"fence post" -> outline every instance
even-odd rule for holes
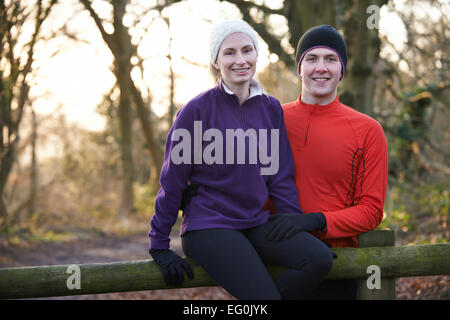
[[[360,279],[358,284],[359,300],[395,300],[396,296],[395,287],[395,278],[383,278],[383,275],[381,271],[381,289],[369,289],[367,283],[367,279]],[[391,230],[377,230],[360,234],[358,237],[358,247],[362,248],[371,247],[376,247],[395,246],[395,233]]]

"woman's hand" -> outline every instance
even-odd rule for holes
[[[194,275],[193,271],[190,265],[176,253],[169,249],[150,249],[149,252],[152,257],[157,264],[162,268],[164,279],[167,285],[179,285],[183,283],[184,279],[184,273],[185,271],[189,279],[193,279]]]

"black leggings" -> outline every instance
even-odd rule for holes
[[[215,280],[232,295],[239,299],[261,299],[265,300],[284,299],[301,299],[307,297],[331,270],[333,262],[331,250],[322,242],[307,232],[300,232],[288,239],[276,242],[266,240],[265,236],[272,222],[270,221],[260,226],[242,230],[220,229],[209,229],[190,231],[182,235],[182,244],[185,254],[198,262],[206,271]],[[288,267],[274,281],[269,274],[264,263]]]

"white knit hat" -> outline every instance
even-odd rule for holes
[[[243,33],[248,35],[252,39],[257,55],[259,49],[257,35],[255,31],[248,23],[243,20],[239,19],[234,19],[225,21],[217,25],[213,30],[210,37],[210,55],[211,63],[214,64],[216,60],[220,47],[225,38],[231,34],[236,33]]]

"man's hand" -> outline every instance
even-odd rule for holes
[[[193,279],[194,275],[193,271],[190,265],[184,260],[176,253],[169,249],[150,249],[149,252],[152,257],[157,264],[162,268],[164,279],[167,285],[180,285],[184,280],[184,273],[185,271],[189,279]]]
[[[301,214],[297,213],[280,213],[274,214],[269,217],[269,220],[273,222],[273,226],[266,235],[267,239],[271,241],[278,241],[289,238],[301,231],[311,232],[312,231],[325,229],[326,225],[326,219],[324,215],[320,212],[318,213]]]

